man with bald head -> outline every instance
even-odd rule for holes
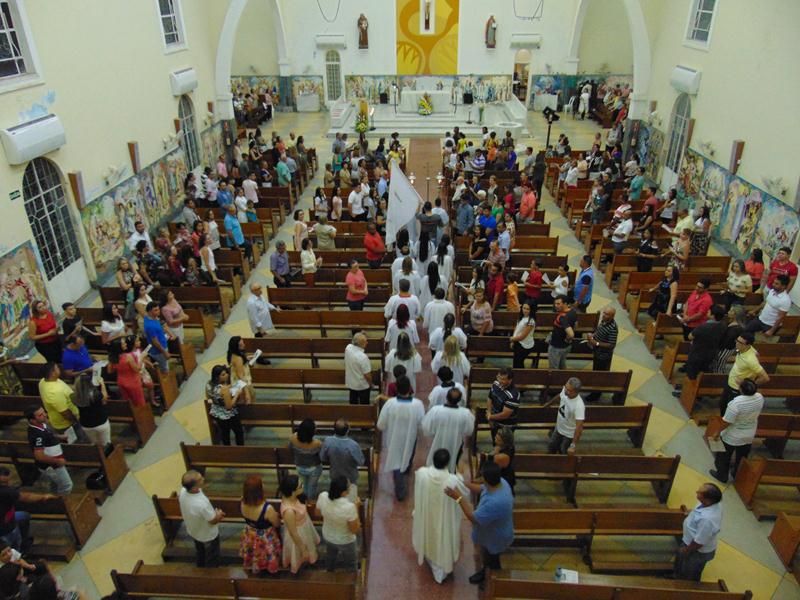
[[[618,337],[618,327],[615,321],[615,315],[616,311],[613,306],[608,305],[602,309],[599,323],[595,331],[586,335],[586,342],[593,351],[593,371],[610,371],[612,362],[614,349],[616,345]],[[600,392],[593,392],[585,397],[587,402],[594,402],[600,399]]]
[[[182,478],[179,496],[179,504],[182,516],[187,532],[194,541],[196,549],[196,566],[201,567],[218,567],[220,562],[220,543],[218,523],[225,519],[225,514],[221,509],[213,507],[210,501],[203,492],[204,478],[198,471],[190,470],[185,473]]]
[[[334,424],[334,435],[325,438],[320,452],[320,459],[325,463],[330,465],[330,479],[333,480],[340,476],[346,477],[350,485],[348,497],[354,503],[357,499],[358,467],[365,464],[364,454],[358,443],[349,436],[350,427],[348,422],[343,418],[338,418]]]
[[[365,352],[367,344],[367,336],[362,332],[358,332],[353,337],[351,343],[347,345],[344,353],[345,375],[345,382],[349,392],[349,404],[369,404],[370,398],[370,390],[372,382],[372,367],[370,361]]]

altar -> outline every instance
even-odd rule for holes
[[[452,108],[451,98],[451,91],[447,90],[421,91],[409,89],[403,89],[401,95],[400,102],[398,107],[400,112],[417,113],[420,98],[427,93],[430,98],[434,113],[442,113],[451,112]]]

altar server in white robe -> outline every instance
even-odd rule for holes
[[[415,502],[413,517],[412,543],[420,565],[426,560],[430,566],[436,583],[441,583],[453,570],[453,565],[460,557],[460,529],[462,514],[460,506],[445,495],[444,490],[450,486],[464,496],[470,492],[464,485],[460,475],[453,475],[446,469],[451,457],[447,449],[440,449],[433,454],[433,466],[420,467],[415,474]]]
[[[436,373],[438,378],[441,383],[433,388],[430,393],[428,399],[429,409],[441,405],[445,405],[447,394],[451,389],[455,388],[459,390],[461,394],[460,406],[467,407],[467,397],[465,387],[460,383],[454,382],[452,370],[446,366],[441,366]]]
[[[426,415],[422,423],[422,429],[425,436],[433,438],[426,465],[430,466],[433,462],[433,457],[436,450],[443,448],[448,450],[451,457],[448,467],[451,472],[455,472],[461,450],[466,438],[473,434],[475,421],[473,413],[467,408],[460,406],[462,399],[462,392],[456,388],[452,388],[447,393],[444,405],[433,406]]]
[[[386,402],[381,410],[377,424],[378,429],[384,433],[385,459],[382,472],[392,471],[393,475],[396,499],[400,501],[404,500],[407,494],[407,476],[411,468],[418,434],[418,430],[425,415],[424,405],[421,401],[413,396],[411,383],[408,377],[402,376],[397,379],[397,395]]]
[[[445,299],[445,292],[443,288],[437,287],[434,292],[434,300],[430,302],[424,307],[423,320],[423,326],[429,333],[434,331],[444,325],[444,318],[446,314],[453,314],[455,317],[455,308],[452,302]]]

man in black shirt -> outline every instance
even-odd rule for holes
[[[28,533],[31,517],[29,513],[15,510],[15,505],[19,502],[40,502],[57,498],[50,494],[41,494],[23,491],[11,485],[11,472],[6,466],[0,466],[0,546],[7,545],[23,553],[29,545]]]
[[[556,313],[553,329],[550,338],[548,349],[548,354],[549,368],[554,369],[566,369],[566,357],[571,347],[574,336],[574,326],[578,317],[570,312],[565,296],[557,296],[554,301],[554,306]]]
[[[489,421],[493,441],[498,429],[503,426],[509,426],[513,428],[516,424],[517,414],[520,404],[520,394],[513,382],[513,372],[511,368],[503,367],[498,370],[497,377],[490,390],[487,403],[487,420]]]
[[[710,311],[710,318],[706,322],[692,330],[689,336],[692,343],[687,358],[685,366],[685,371],[688,379],[694,381],[700,373],[706,371],[719,352],[720,345],[727,328],[724,319],[727,313],[722,305],[713,305]],[[673,392],[673,396],[680,397],[680,384],[677,390]]]
[[[61,305],[64,312],[64,318],[62,322],[63,344],[70,344],[74,338],[82,330],[82,319],[77,316],[77,308],[72,302],[68,302]]]
[[[28,421],[28,441],[33,451],[35,463],[40,473],[48,482],[53,492],[58,495],[65,496],[71,492],[73,485],[61,448],[61,443],[66,441],[66,436],[55,433],[48,423],[47,414],[42,406],[31,406],[26,411],[26,417]]]

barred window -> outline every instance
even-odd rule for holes
[[[688,42],[705,47],[709,43],[716,5],[716,0],[694,0],[690,14],[688,28],[686,38]]]
[[[336,101],[341,95],[342,88],[341,83],[341,62],[339,52],[335,50],[329,50],[326,54],[327,97],[328,101]]]
[[[673,109],[670,128],[669,143],[666,161],[665,165],[675,173],[679,171],[683,153],[686,147],[687,141],[689,121],[691,114],[691,104],[689,96],[684,93],[679,96],[676,101]]]
[[[158,0],[159,13],[164,43],[167,50],[185,45],[185,38],[179,0]]]
[[[189,170],[193,170],[200,165],[200,155],[198,146],[193,106],[191,100],[186,94],[180,97],[179,106],[180,134],[183,148],[186,155]]]

